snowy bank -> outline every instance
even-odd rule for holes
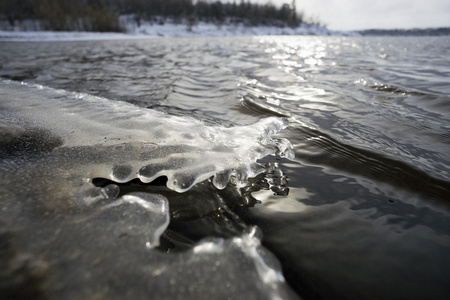
[[[354,32],[349,32],[331,31],[324,27],[314,24],[302,24],[298,27],[294,28],[288,27],[264,26],[246,26],[241,23],[237,24],[227,24],[217,25],[212,23],[200,22],[193,25],[168,21],[163,24],[157,23],[141,22],[138,27],[131,17],[125,16],[121,18],[127,33],[112,33],[65,31],[67,32],[60,31],[20,30],[23,28],[10,28],[10,30],[0,30],[0,41],[35,41],[74,40],[98,40],[121,39],[135,39],[165,37],[172,37],[231,36],[251,36],[274,35],[323,35],[341,36],[360,35]],[[40,28],[35,26],[34,28]]]

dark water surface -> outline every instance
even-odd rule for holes
[[[450,96],[450,37],[276,37],[156,39],[119,41],[53,42],[0,42],[0,78],[15,80],[130,102],[140,107],[163,111],[173,115],[191,116],[209,123],[228,126],[249,124],[268,116],[288,117],[291,125],[280,134],[294,143],[295,161],[279,159],[278,163],[288,179],[289,195],[274,195],[274,191],[242,189],[238,195],[200,186],[183,194],[163,191],[170,201],[172,221],[163,239],[167,251],[181,251],[202,238],[209,236],[229,237],[237,234],[248,225],[257,225],[263,232],[263,243],[282,263],[284,274],[290,286],[304,299],[447,299],[450,294]],[[121,187],[123,193],[146,188],[133,182]],[[203,207],[189,202],[191,197],[203,200]]]

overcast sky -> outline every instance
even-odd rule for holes
[[[376,28],[388,29],[403,28],[450,27],[450,0],[296,0],[297,10],[305,13],[307,17],[313,17],[326,24],[329,29],[336,30],[354,30]],[[283,3],[291,3],[293,0],[271,0],[274,4],[279,5]],[[250,2],[256,1],[262,3],[266,3],[270,0],[251,0]]]

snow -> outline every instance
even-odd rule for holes
[[[268,26],[256,26],[252,27],[241,24],[233,24],[225,22],[225,24],[219,26],[213,23],[199,22],[193,26],[189,26],[185,23],[176,23],[172,21],[167,21],[163,24],[146,22],[141,22],[139,27],[133,20],[134,16],[122,16],[121,21],[126,29],[126,33],[110,33],[69,31],[65,32],[59,31],[50,31],[32,30],[40,28],[39,24],[32,23],[32,26],[17,26],[13,28],[9,28],[1,24],[0,28],[6,28],[9,30],[0,30],[0,41],[53,41],[62,40],[66,41],[77,40],[96,40],[129,39],[156,38],[165,37],[177,37],[240,36],[286,35],[328,35],[339,36],[358,35],[354,32],[349,32],[333,31],[321,26],[313,24],[303,24],[297,28]]]
[[[139,37],[136,35],[127,34],[119,33],[108,33],[86,32],[63,32],[41,31],[0,31],[0,41],[63,41],[82,40],[99,40],[122,39],[127,39]]]

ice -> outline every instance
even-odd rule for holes
[[[287,287],[278,262],[274,256],[261,246],[261,233],[257,227],[248,227],[242,235],[230,239],[210,238],[202,241],[195,245],[192,249],[176,258],[176,262],[172,267],[180,269],[183,276],[188,276],[193,280],[188,286],[182,278],[173,278],[169,280],[172,289],[164,292],[160,297],[169,299],[176,298],[185,291],[189,291],[189,296],[194,299],[203,298],[210,298],[216,295],[229,295],[232,290],[232,298],[241,299],[297,299],[296,295]],[[171,267],[163,270],[171,274]],[[201,274],[209,274],[206,278]]]
[[[167,224],[167,211],[161,211],[168,204],[162,197],[140,193],[132,195],[134,200],[122,198],[108,205],[99,206],[86,212],[78,211],[65,215],[63,223],[58,215],[49,214],[44,218],[32,220],[34,235],[20,243],[21,249],[17,251],[15,240],[10,233],[0,232],[0,238],[6,241],[7,253],[14,253],[14,249],[20,254],[9,258],[7,265],[3,264],[0,274],[8,288],[1,290],[8,296],[13,296],[15,291],[22,289],[23,298],[46,298],[50,295],[58,299],[205,299],[213,298],[226,299],[298,299],[285,282],[279,263],[274,256],[261,246],[260,233],[256,227],[249,227],[242,235],[227,239],[215,238],[207,238],[198,242],[188,251],[170,254],[156,250],[151,238],[157,236]],[[16,229],[15,234],[24,234]],[[148,210],[147,205],[155,206]]]
[[[140,192],[121,193],[119,184],[138,178],[144,182],[149,182],[160,176],[167,176],[167,187],[178,192],[187,191],[196,184],[216,190],[206,179],[213,177],[214,185],[223,190],[231,180],[237,192],[249,179],[268,169],[256,162],[259,158],[287,151],[290,145],[286,140],[271,138],[287,125],[286,120],[275,118],[264,119],[252,125],[231,127],[207,126],[200,121],[185,117],[176,117],[121,102],[39,86],[2,81],[0,85],[0,222],[0,251],[5,254],[0,261],[0,278],[6,282],[0,289],[9,298],[21,290],[24,298],[95,299],[192,299],[218,297],[230,297],[238,299],[288,299],[297,297],[285,282],[277,259],[261,246],[261,232],[255,227],[248,227],[240,235],[229,238],[207,238],[199,241],[187,250],[170,254],[164,252],[158,247],[161,237],[168,227],[171,218],[168,199],[156,193]],[[94,179],[106,182],[98,187],[92,183]],[[191,202],[196,193],[182,199]],[[177,209],[173,216],[182,213]]]
[[[95,178],[103,178],[122,183],[138,178],[144,183],[148,183],[161,176],[168,177],[167,187],[178,192],[185,192],[197,183],[215,175],[214,184],[219,188],[225,188],[231,175],[237,178],[236,182],[241,186],[245,186],[248,177],[253,177],[265,170],[256,164],[257,160],[268,155],[279,155],[293,158],[292,145],[286,140],[273,138],[279,131],[287,126],[286,119],[268,118],[251,125],[226,128],[219,126],[207,126],[200,121],[191,118],[171,116],[156,111],[139,108],[131,104],[99,98],[85,94],[73,93],[35,85],[29,85],[10,82],[1,82],[1,103],[4,135],[8,136],[4,149],[14,148],[3,154],[13,161],[17,156],[13,149],[23,152],[27,145],[31,148],[26,151],[38,151],[38,155],[31,161],[21,161],[24,174],[19,170],[15,174],[22,174],[25,178],[17,178],[13,180],[41,181],[41,176],[34,178],[36,172],[47,170],[48,175],[61,184],[74,183],[73,178],[82,179],[86,188],[94,189],[91,193],[96,193],[95,188],[88,184]],[[29,140],[26,145],[18,146],[25,138]],[[35,188],[43,185],[38,183]],[[69,186],[66,191],[71,192]]]

